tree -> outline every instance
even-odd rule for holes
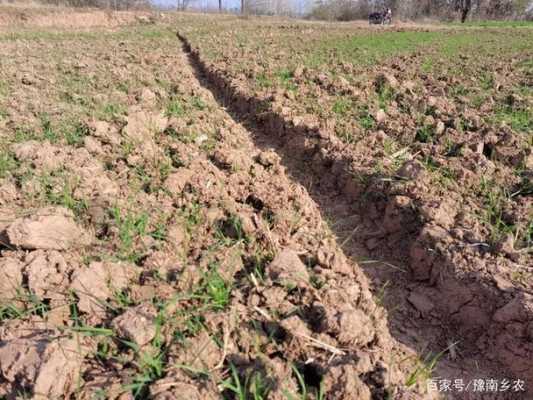
[[[191,0],[177,0],[177,6],[179,11],[183,11],[186,10]]]
[[[471,9],[472,5],[472,1],[470,0],[456,0],[455,4],[456,6],[456,10],[460,11],[461,15],[461,21],[463,24],[466,20]]]

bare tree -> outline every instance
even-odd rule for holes
[[[190,2],[190,0],[177,0],[177,8],[179,11],[183,11],[186,10]]]
[[[455,3],[455,9],[461,13],[461,22],[463,23],[465,22],[472,7],[472,1],[470,0],[456,0]]]
[[[533,22],[533,1],[531,1],[527,6],[525,10],[524,11],[524,18],[527,20],[532,20]]]

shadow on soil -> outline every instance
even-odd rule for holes
[[[393,196],[389,193],[387,184],[373,176],[355,176],[349,172],[353,161],[339,143],[332,140],[317,128],[294,124],[291,120],[272,111],[270,102],[249,95],[221,71],[208,67],[185,37],[178,33],[178,37],[199,82],[214,95],[218,103],[238,122],[250,131],[255,144],[262,149],[274,149],[280,157],[290,176],[305,187],[324,215],[332,222],[330,226],[337,236],[345,254],[359,263],[370,280],[377,301],[387,309],[390,332],[396,340],[417,352],[424,366],[430,365],[434,355],[447,350],[439,359],[432,375],[453,380],[458,379],[490,378],[499,379],[516,376],[527,381],[527,376],[520,376],[520,370],[509,366],[514,362],[512,353],[506,355],[509,359],[496,361],[495,352],[504,351],[501,344],[496,344],[503,328],[491,321],[492,312],[508,302],[497,289],[481,282],[481,279],[463,280],[450,260],[437,259],[438,271],[427,280],[415,280],[410,269],[410,248],[419,241],[423,225],[419,215],[410,210],[404,218],[407,222],[398,233],[387,234],[382,227],[387,206]],[[472,399],[521,399],[521,395],[507,393],[502,396],[475,397],[470,394],[449,398]]]

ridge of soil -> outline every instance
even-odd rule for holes
[[[36,8],[5,5],[0,5],[0,29],[25,28],[51,28],[60,29],[64,28],[75,29],[85,29],[99,27],[116,28],[125,25],[130,25],[136,23],[155,23],[154,13],[147,11],[105,11],[94,9],[88,9],[80,11],[75,11],[69,8],[55,7],[36,7]]]

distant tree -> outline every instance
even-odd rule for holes
[[[186,10],[191,1],[192,0],[177,0],[177,8],[179,11],[183,11]]]
[[[463,24],[469,18],[494,19],[512,18],[519,19],[533,19],[533,0],[305,0],[311,3],[308,18],[339,20],[366,19],[369,12],[381,11],[385,8],[391,8],[394,16],[398,18],[415,19],[429,17],[450,20],[458,15]],[[254,2],[260,0],[248,0]]]
[[[472,1],[470,0],[456,0],[455,3],[456,10],[460,12],[461,14],[461,22],[463,23],[465,22],[472,7]]]
[[[524,18],[527,20],[533,20],[533,1],[531,1],[527,6],[524,12]]]

